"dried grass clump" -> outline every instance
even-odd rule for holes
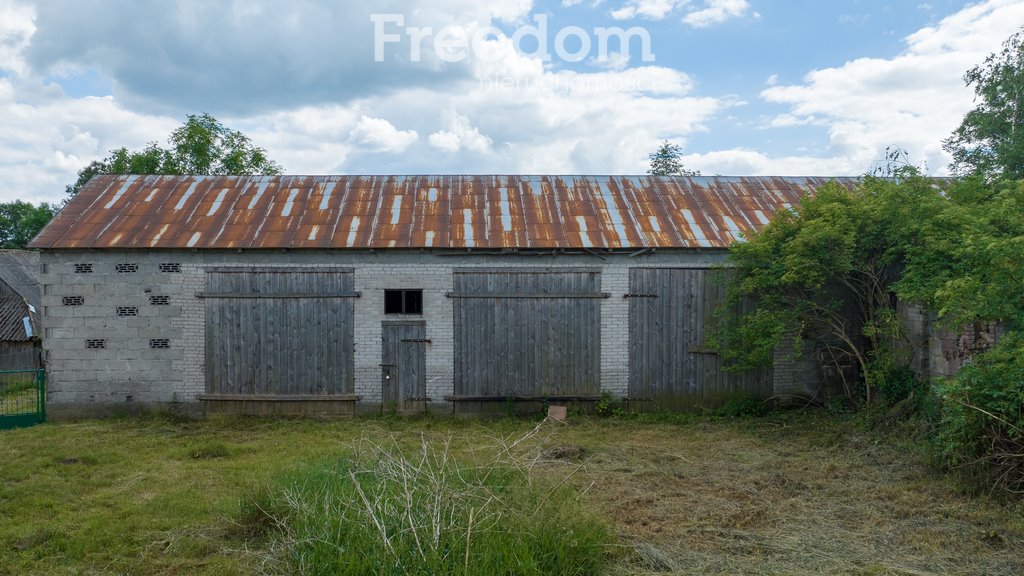
[[[394,440],[387,443],[365,438],[352,445],[352,455],[333,463],[293,473],[253,498],[244,511],[244,523],[254,533],[270,537],[267,571],[303,574],[595,574],[607,553],[611,535],[605,523],[583,510],[574,491],[566,481],[536,481],[531,472],[539,460],[537,453],[524,447],[541,427],[512,442],[497,441],[486,460],[455,456],[450,437],[435,442],[421,434],[419,446],[407,449]]]

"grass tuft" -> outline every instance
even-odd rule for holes
[[[490,460],[454,457],[448,440],[432,442],[423,437],[418,447],[408,448],[366,440],[356,443],[351,457],[295,472],[279,480],[273,488],[261,490],[243,507],[241,523],[249,533],[269,535],[277,571],[307,575],[330,574],[536,574],[584,575],[598,573],[613,538],[607,526],[579,505],[577,492],[564,482],[539,481],[531,476],[529,463],[517,458],[505,443]]]
[[[190,458],[199,460],[206,459],[215,459],[226,458],[232,455],[232,449],[223,442],[215,441],[208,441],[202,443],[196,444],[188,448],[187,453]]]

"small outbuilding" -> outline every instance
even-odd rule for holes
[[[0,370],[13,370],[36,369],[41,367],[41,351],[37,334],[40,305],[39,254],[35,252],[20,250],[0,250]]]
[[[41,251],[44,343],[47,356],[50,413],[82,412],[134,406],[168,406],[210,412],[338,414],[365,409],[480,411],[505,410],[510,402],[593,402],[605,393],[636,408],[686,409],[714,405],[737,395],[768,397],[793,383],[777,380],[772,369],[745,374],[726,373],[705,340],[707,325],[724,292],[721,271],[729,245],[828,181],[823,178],[595,176],[330,176],[304,177],[96,176],[31,243]]]

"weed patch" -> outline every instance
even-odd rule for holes
[[[455,457],[447,440],[434,443],[424,438],[416,449],[364,440],[356,444],[351,457],[292,473],[256,495],[243,507],[241,524],[251,533],[269,536],[269,563],[282,573],[313,574],[550,574],[581,575],[598,573],[612,540],[607,525],[583,509],[571,484],[540,481],[531,476],[530,467],[503,443],[491,459],[478,460]]]

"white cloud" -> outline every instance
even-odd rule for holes
[[[177,124],[169,118],[139,114],[126,109],[110,97],[69,99],[55,93],[38,99],[32,104],[21,101],[21,95],[31,90],[18,90],[10,78],[0,80],[0,181],[5,182],[0,194],[0,201],[8,201],[16,198],[29,201],[57,201],[62,198],[65,186],[74,181],[77,170],[92,160],[106,156],[109,150],[120,146],[141,147],[149,140],[165,137]]]
[[[444,113],[446,128],[433,133],[429,137],[429,143],[435,147],[450,152],[456,152],[462,149],[481,153],[489,151],[492,143],[490,138],[481,134],[477,128],[471,125],[468,118],[449,110]]]
[[[35,12],[33,7],[17,3],[13,0],[0,0],[0,71],[6,70],[20,75],[25,73],[25,63],[22,57],[22,52],[28,45],[30,39],[36,28],[34,24]]]
[[[972,92],[963,85],[961,75],[968,69],[999,48],[1002,41],[1017,30],[1024,19],[1024,3],[1013,0],[991,0],[967,8],[944,19],[934,26],[921,29],[905,39],[908,48],[895,58],[864,58],[850,61],[838,67],[815,70],[807,74],[801,84],[772,86],[762,91],[762,97],[769,102],[787,105],[789,110],[770,121],[774,127],[814,123],[828,125],[829,153],[846,161],[821,163],[807,158],[808,165],[846,168],[836,173],[860,173],[879,157],[886,146],[897,146],[908,150],[913,161],[926,163],[935,173],[944,173],[949,157],[941,150],[941,141],[949,135],[972,106]]]
[[[350,134],[349,141],[366,149],[373,152],[402,152],[418,139],[418,133],[414,130],[398,130],[390,121],[380,118],[374,118],[363,115]]]
[[[625,4],[611,12],[611,16],[615,19],[620,20],[630,19],[640,17],[652,20],[659,20],[663,19],[675,10],[689,4],[691,0],[628,0]]]
[[[707,27],[724,22],[730,19],[745,16],[750,7],[748,0],[706,0],[703,8],[686,14],[681,21],[697,28]],[[760,16],[754,12],[755,17]]]

